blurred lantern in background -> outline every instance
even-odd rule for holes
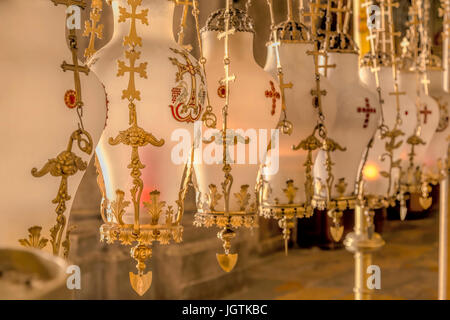
[[[398,189],[401,162],[400,155],[408,152],[409,148],[405,141],[405,132],[413,132],[415,125],[416,109],[413,102],[400,87],[399,80],[398,61],[395,44],[399,33],[395,32],[393,18],[392,1],[375,2],[367,1],[362,6],[367,12],[368,17],[374,16],[375,20],[371,20],[368,26],[369,34],[366,39],[360,39],[370,43],[371,51],[361,59],[360,76],[362,81],[378,95],[378,105],[382,105],[381,114],[381,122],[372,142],[367,151],[365,166],[363,170],[364,192],[371,208],[379,208],[394,205]],[[406,215],[404,198],[400,201],[403,207],[402,212]]]
[[[401,43],[402,52],[400,80],[402,87],[405,91],[407,96],[413,100],[416,108],[416,125],[413,130],[409,132],[405,132],[407,138],[406,142],[409,146],[408,153],[401,154],[402,161],[401,192],[407,192],[421,195],[419,200],[422,208],[427,209],[431,206],[432,199],[427,195],[431,189],[423,179],[422,174],[422,167],[428,145],[429,145],[438,125],[439,119],[439,110],[438,105],[434,99],[429,96],[429,85],[430,81],[428,77],[427,66],[439,64],[433,57],[430,50],[430,41],[427,30],[428,18],[428,7],[425,1],[420,0],[413,1],[409,9],[409,20],[407,24],[409,27]]]
[[[278,76],[280,85],[284,93],[286,108],[280,119],[279,166],[278,172],[270,172],[269,167],[273,151],[269,150],[265,168],[261,172],[261,214],[266,217],[272,217],[279,220],[279,224],[283,231],[285,242],[289,237],[290,233],[289,229],[294,227],[294,218],[310,217],[313,213],[312,199],[314,194],[313,175],[313,161],[321,145],[318,126],[322,120],[326,128],[334,122],[337,113],[335,91],[327,79],[321,78],[315,62],[319,60],[318,51],[314,49],[315,25],[319,14],[318,9],[314,8],[307,14],[301,4],[299,21],[294,18],[292,0],[288,0],[287,20],[276,25],[272,20],[272,31],[269,44],[265,70],[274,76]],[[311,27],[313,31],[304,24],[305,15],[311,15]],[[299,148],[295,151],[292,146],[298,146],[300,142]],[[268,1],[272,10],[272,1]],[[313,92],[319,92],[319,97]],[[320,82],[316,81],[319,76]],[[320,99],[320,108],[318,104]]]
[[[449,41],[450,33],[449,26],[450,20],[450,7],[448,1],[441,1],[441,12],[443,24],[443,43],[442,62],[431,52],[432,46],[428,45],[429,51],[427,69],[430,77],[429,94],[437,101],[439,109],[439,121],[435,132],[424,156],[423,168],[424,180],[436,185],[446,174],[445,170],[449,168],[448,159],[448,143],[447,139],[450,134],[449,118],[450,114],[450,95],[445,87],[446,83],[445,78],[449,73],[443,71],[449,67],[448,62]]]
[[[328,58],[324,63],[335,65],[335,68],[325,69],[327,77],[334,87],[337,93],[337,115],[333,124],[327,128],[329,134],[340,144],[346,148],[345,152],[333,152],[328,160],[327,150],[321,150],[316,158],[314,170],[315,185],[324,186],[329,183],[330,197],[334,201],[327,206],[329,210],[328,215],[334,220],[331,229],[331,235],[336,242],[342,238],[343,226],[341,219],[344,209],[354,209],[356,197],[356,186],[360,170],[359,166],[364,153],[379,124],[380,108],[376,97],[365,85],[361,83],[358,74],[358,50],[349,32],[351,17],[352,1],[341,1],[328,0],[325,26],[324,30],[320,30],[321,40],[321,48],[328,53]],[[317,187],[315,196],[319,199],[327,199],[326,188]],[[333,162],[333,170],[330,174],[327,170],[328,161]]]

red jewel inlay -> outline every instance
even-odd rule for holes
[[[371,108],[368,98],[365,98],[365,108],[359,107],[357,108],[357,112],[360,113],[365,113],[366,115],[366,117],[364,121],[363,128],[367,128],[368,126],[370,115],[372,113],[376,113],[376,109],[375,108]]]
[[[222,85],[218,87],[217,93],[219,97],[224,98],[226,97],[226,86]]]
[[[67,90],[64,96],[64,100],[67,107],[72,109],[76,107],[76,99],[77,101],[76,95],[76,91],[72,90]]]
[[[274,84],[273,81],[270,81],[270,83],[271,89],[265,91],[265,97],[267,98],[271,98],[272,100],[272,106],[271,115],[274,115],[276,110],[276,101],[280,99],[281,97],[279,92],[277,92]]]

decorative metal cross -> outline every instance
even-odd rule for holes
[[[74,71],[74,79],[76,95],[76,106],[79,107],[83,106],[81,94],[81,90],[80,73],[81,72],[87,75],[89,74],[89,68],[85,66],[79,65],[78,60],[77,53],[78,51],[76,35],[71,34],[69,37],[69,43],[72,55],[73,64],[69,64],[64,60],[61,67],[64,72],[69,71]]]
[[[280,93],[276,91],[275,85],[274,85],[273,81],[270,81],[270,83],[271,89],[265,91],[265,97],[267,98],[271,98],[272,100],[272,106],[271,115],[274,115],[276,110],[276,101],[280,99],[281,97]]]
[[[392,0],[383,0],[381,3],[382,8],[382,12],[384,12],[385,13],[383,14],[388,16],[389,30],[388,32],[388,28],[385,27],[387,26],[382,26],[384,30],[384,35],[382,40],[381,41],[383,45],[383,52],[387,53],[386,46],[386,44],[389,44],[391,48],[390,49],[392,53],[395,48],[394,38],[397,37],[401,36],[401,32],[394,32],[393,17],[392,8],[399,8],[399,3],[397,2],[392,2]],[[384,20],[383,18],[382,21]]]
[[[136,20],[140,20],[142,24],[148,25],[148,9],[145,9],[138,13],[136,8],[142,4],[142,0],[127,0],[127,4],[131,6],[131,13],[126,10],[127,9],[119,6],[120,16],[118,22],[120,23],[124,22],[128,19],[131,19],[131,23],[129,35],[124,37],[124,46],[128,45],[134,47],[138,45],[142,47],[142,38],[137,35],[136,26]]]
[[[394,92],[390,92],[389,95],[394,96],[395,96],[396,101],[396,105],[399,106],[400,106],[400,98],[398,98],[402,95],[404,95],[407,93],[405,92],[400,92],[398,89],[398,84],[395,83],[394,86],[395,87]]]
[[[85,9],[87,5],[85,1],[83,0],[51,0],[54,4],[56,6],[60,4],[65,5],[68,7],[74,5],[78,6],[83,9]]]
[[[103,38],[103,24],[96,25],[100,21],[102,8],[102,0],[94,0],[91,5],[90,21],[85,21],[85,29],[83,35],[85,37],[90,37],[89,44],[87,48],[85,49],[84,56],[87,58],[91,57],[97,50],[95,48],[95,42],[96,36],[99,40]]]
[[[347,6],[343,7],[343,0],[331,0],[337,4],[337,6],[335,8],[331,7],[329,12],[336,13],[336,18],[337,22],[336,27],[336,31],[339,33],[343,32],[343,14],[347,14],[350,13],[350,9]]]
[[[227,41],[230,35],[233,35],[236,31],[236,30],[234,27],[232,28],[227,31],[226,31],[219,33],[218,38],[220,40],[224,38],[227,38]]]
[[[319,112],[321,115],[322,111],[321,108],[322,106],[321,101],[321,97],[326,95],[327,94],[326,90],[321,90],[320,83],[320,78],[319,67],[323,67],[324,66],[319,66],[318,60],[321,55],[326,57],[326,53],[320,51],[316,49],[317,50],[311,51],[307,51],[307,55],[312,55],[314,58],[315,71],[316,83],[316,88],[311,90],[311,95],[315,97],[314,98],[313,103],[315,108],[319,108]],[[327,66],[330,67],[334,67],[332,66]]]
[[[371,107],[370,104],[369,99],[367,98],[365,98],[365,107],[358,107],[357,110],[358,113],[365,113],[366,115],[366,119],[365,117],[363,128],[367,128],[369,121],[371,112],[372,113],[376,113],[376,109]]]
[[[314,39],[317,35],[316,22],[317,18],[321,18],[325,15],[324,11],[321,11],[321,9],[325,9],[327,8],[327,4],[321,4],[321,0],[316,0],[315,4],[311,2],[309,6],[310,6],[309,12],[303,13],[304,18],[305,17],[310,17],[310,21],[311,35]]]
[[[420,110],[420,113],[424,115],[424,124],[427,124],[427,118],[429,114],[432,114],[432,111],[427,109],[427,105],[426,104],[423,110]]]
[[[324,52],[320,55],[323,55],[325,57],[323,65],[318,65],[318,69],[319,68],[324,70],[324,76],[327,77],[327,73],[329,68],[335,68],[336,66],[336,64],[328,64],[328,59],[329,57],[327,53],[325,52]]]
[[[292,82],[285,83],[284,80],[284,76],[282,72],[278,72],[279,84],[280,89],[281,93],[281,96],[282,110],[284,110],[286,109],[285,100],[285,89],[289,89],[293,88],[293,86]]]
[[[132,102],[135,99],[140,101],[140,91],[136,90],[135,83],[135,73],[139,73],[141,78],[147,78],[147,74],[146,70],[148,62],[140,63],[139,67],[135,67],[135,63],[140,57],[141,52],[132,50],[125,52],[126,58],[129,59],[130,65],[127,67],[124,61],[118,60],[118,71],[117,76],[123,76],[126,72],[130,73],[128,88],[125,90],[123,90],[122,99],[127,99]]]
[[[428,96],[429,92],[428,90],[428,86],[431,82],[430,81],[427,77],[427,75],[425,72],[421,81],[421,82],[424,86],[424,90],[426,95]]]

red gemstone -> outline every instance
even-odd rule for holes
[[[64,99],[66,106],[71,109],[76,107],[77,98],[76,97],[76,91],[72,90],[67,90],[65,94]]]

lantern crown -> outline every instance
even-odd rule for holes
[[[290,42],[307,43],[311,42],[310,31],[308,27],[304,24],[293,20],[288,20],[283,22],[282,22],[277,25],[276,26],[277,39],[282,42]],[[272,32],[270,35],[270,41],[272,42],[276,39],[273,39],[274,36]]]
[[[225,32],[225,25],[227,14],[229,15],[230,28],[233,28],[235,32],[246,32],[255,33],[254,22],[252,18],[248,14],[246,11],[235,8],[231,8],[227,11],[228,10],[222,8],[212,13],[208,18],[205,26],[201,30],[202,33],[208,31],[214,31]]]

